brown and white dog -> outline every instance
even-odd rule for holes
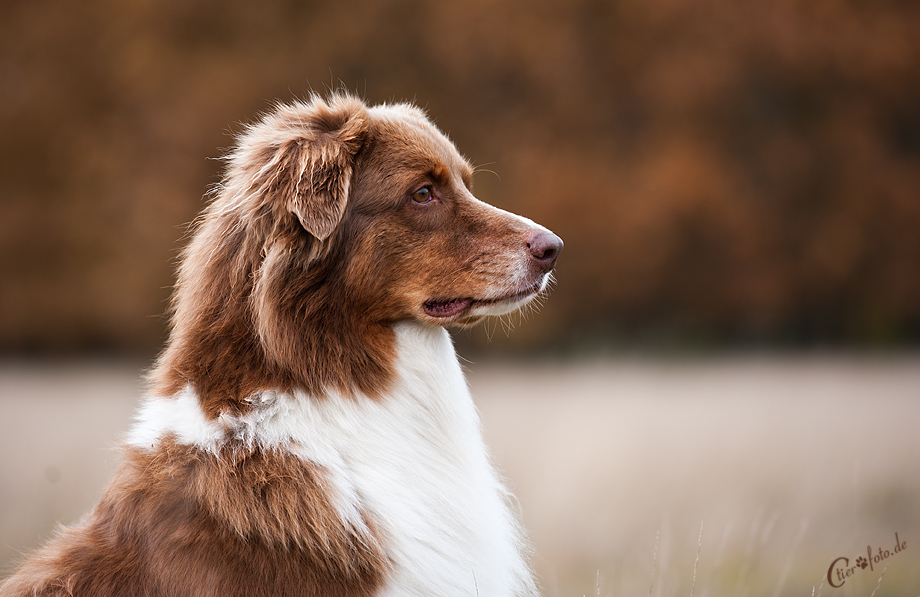
[[[2,597],[34,595],[113,596],[512,596],[537,594],[523,536],[482,440],[479,421],[446,327],[472,325],[485,317],[513,312],[545,290],[563,242],[543,227],[478,201],[470,191],[472,169],[420,110],[407,104],[368,107],[355,97],[339,94],[279,108],[243,133],[231,155],[225,179],[199,223],[179,270],[169,342],[151,374],[151,390],[123,447],[123,461],[95,510],[31,557],[0,589]]]

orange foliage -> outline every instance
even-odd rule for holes
[[[153,350],[162,339],[172,257],[181,243],[182,227],[200,210],[206,185],[218,181],[218,157],[235,130],[272,102],[341,84],[375,102],[406,98],[422,104],[482,170],[475,181],[481,198],[544,222],[567,241],[558,271],[559,285],[541,314],[511,336],[521,347],[641,337],[786,342],[904,343],[920,339],[920,3],[905,1],[785,0],[752,3],[729,0],[502,0],[443,3],[402,0],[309,3],[292,0],[176,2],[89,0],[78,2],[3,2],[0,16],[0,348],[49,350],[97,348]]]

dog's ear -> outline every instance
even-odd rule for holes
[[[317,99],[306,110],[306,114],[297,114],[302,118],[303,134],[286,142],[282,149],[281,166],[276,183],[289,211],[295,214],[304,228],[320,241],[326,240],[337,226],[345,211],[357,155],[364,144],[367,131],[367,110],[359,99],[339,95],[328,103]]]
[[[273,221],[262,238],[261,263],[253,274],[252,304],[256,329],[267,357],[274,363],[289,366],[300,362],[298,348],[304,340],[295,313],[299,307],[298,285],[305,282],[304,268],[314,260],[322,258],[330,245],[329,241],[344,215],[358,157],[368,138],[368,112],[362,100],[343,94],[337,94],[326,100],[314,96],[311,102],[280,106],[251,129],[242,141],[231,165],[231,180],[250,181],[238,193],[260,198],[252,208],[261,209],[269,205],[273,213],[293,214],[304,229],[318,241],[297,245],[303,238],[291,217]]]

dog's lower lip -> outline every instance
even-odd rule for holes
[[[478,304],[484,304],[486,305],[504,302],[514,302],[526,298],[539,292],[542,287],[542,280],[539,280],[531,286],[524,290],[519,292],[494,299],[487,300],[475,301]]]
[[[429,300],[423,306],[426,313],[432,317],[441,318],[445,318],[452,317],[466,310],[473,303],[473,299],[469,298],[461,299],[437,300]]]
[[[455,316],[467,310],[473,306],[484,305],[490,305],[505,302],[512,302],[520,300],[537,293],[541,289],[542,284],[538,282],[525,290],[512,294],[492,299],[486,299],[476,300],[471,298],[445,299],[433,299],[426,302],[423,306],[426,313],[430,316],[438,318],[447,318]]]

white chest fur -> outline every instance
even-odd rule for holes
[[[382,594],[389,596],[427,595],[510,596],[537,593],[526,561],[520,529],[507,501],[508,496],[489,461],[481,434],[479,420],[449,336],[443,329],[402,322],[396,326],[398,342],[398,378],[390,394],[380,401],[334,395],[320,399],[268,391],[253,398],[253,409],[244,416],[206,421],[191,390],[169,399],[153,398],[143,406],[128,444],[148,449],[167,433],[180,441],[217,453],[228,437],[263,448],[288,450],[328,471],[331,496],[345,524],[361,526],[360,510],[370,513],[379,525],[393,569]]]

